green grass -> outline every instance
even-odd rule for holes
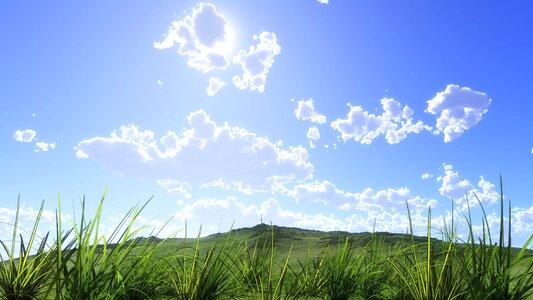
[[[84,198],[81,203],[81,215],[70,222],[63,222],[59,200],[56,216],[55,241],[48,234],[41,238],[37,234],[43,208],[42,204],[28,239],[19,234],[19,209],[17,209],[11,242],[0,241],[3,249],[0,268],[0,299],[120,299],[182,299],[186,300],[219,299],[533,299],[533,252],[527,249],[533,240],[533,234],[522,248],[511,248],[510,201],[500,198],[500,224],[498,241],[494,241],[483,206],[478,199],[483,215],[481,236],[474,236],[470,210],[465,218],[469,233],[464,240],[458,238],[454,218],[437,231],[442,238],[436,240],[429,210],[426,237],[416,237],[411,227],[410,234],[325,232],[261,224],[251,228],[238,229],[205,237],[161,239],[154,237],[161,233],[154,229],[149,237],[138,237],[141,228],[134,228],[135,220],[150,200],[129,210],[111,233],[104,236],[99,230],[105,194],[91,219],[86,215]],[[410,211],[407,207],[409,221],[411,225]]]

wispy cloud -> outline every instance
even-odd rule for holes
[[[215,77],[211,77],[209,80],[209,83],[207,88],[206,89],[206,93],[210,96],[214,96],[221,88],[225,86],[226,82],[219,78]]]
[[[421,175],[421,177],[422,179],[426,179],[434,177],[434,175],[429,173],[425,173]]]

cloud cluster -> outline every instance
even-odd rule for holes
[[[473,207],[477,205],[476,195],[483,205],[491,205],[497,203],[500,195],[496,190],[495,185],[485,179],[481,176],[476,188],[468,179],[463,179],[459,172],[454,171],[453,165],[447,164],[443,164],[444,175],[437,178],[437,181],[441,182],[441,186],[439,189],[439,193],[443,196],[453,199],[460,206],[458,207],[459,211],[464,211],[468,210],[468,206]],[[467,196],[469,200],[467,204],[466,200]]]
[[[194,68],[205,73],[217,69],[226,69],[229,65],[228,56],[231,50],[231,32],[227,21],[224,16],[220,15],[213,4],[209,3],[201,3],[192,9],[191,14],[187,15],[181,19],[173,22],[162,42],[154,42],[155,49],[169,49],[178,43],[178,54],[188,56],[187,63],[189,67]]]
[[[274,63],[274,57],[280,53],[281,48],[277,41],[275,33],[263,32],[259,36],[254,35],[253,39],[259,42],[254,46],[249,47],[248,51],[242,50],[233,58],[233,63],[241,65],[243,73],[241,77],[237,76],[233,76],[233,83],[240,89],[246,89],[248,88],[253,91],[257,90],[258,92],[263,93],[265,87],[267,74]]]
[[[294,199],[299,203],[320,203],[347,211],[355,210],[365,212],[387,210],[393,212],[405,210],[406,201],[414,211],[423,211],[429,207],[433,207],[437,204],[436,200],[425,199],[418,196],[412,195],[410,190],[406,187],[396,188],[389,188],[376,191],[371,188],[367,188],[362,191],[357,193],[347,192],[337,187],[329,181],[326,180],[322,181],[316,181],[297,184],[292,189],[284,188],[281,193]]]
[[[450,83],[443,92],[438,92],[434,98],[427,101],[428,105],[426,111],[434,115],[438,115],[436,123],[437,132],[444,134],[444,142],[448,143],[459,137],[465,132],[481,121],[482,117],[487,111],[492,100],[488,97],[486,93],[475,91],[468,87],[461,87]]]
[[[37,141],[35,138],[37,134],[35,130],[31,129],[26,129],[24,130],[17,130],[13,133],[13,137],[15,141],[27,143],[31,143],[31,142],[35,141],[35,145],[36,147],[34,151],[37,152],[43,151],[44,152],[55,149],[56,147],[56,143],[49,143],[42,141]]]
[[[180,133],[169,131],[157,143],[154,132],[148,130],[142,131],[135,125],[122,126],[119,131],[112,132],[110,136],[90,138],[79,142],[75,149],[77,158],[91,158],[114,172],[130,176],[152,180],[171,190],[176,189],[186,194],[189,185],[193,187],[221,182],[225,185],[231,185],[238,190],[268,191],[280,181],[288,182],[305,180],[312,176],[314,166],[309,162],[307,150],[300,146],[282,149],[280,143],[274,143],[243,128],[230,126],[226,124],[219,126],[202,110],[189,114],[188,118],[189,128]]]
[[[56,148],[56,143],[49,143],[42,141],[37,141],[36,143],[36,147],[35,152],[37,152],[41,151],[46,152],[50,150],[52,150]]]
[[[384,134],[388,144],[396,144],[406,138],[409,133],[419,133],[425,130],[431,130],[431,127],[427,126],[421,121],[414,122],[412,118],[413,111],[410,107],[406,105],[402,107],[400,103],[391,98],[384,98],[380,101],[384,112],[380,115],[371,114],[360,106],[353,106],[349,103],[350,110],[345,119],[338,119],[332,122],[331,126],[341,134],[341,138],[345,141],[352,139],[362,144],[371,144],[374,139]]]
[[[36,131],[31,129],[26,129],[24,130],[17,130],[13,133],[13,137],[16,141],[21,142],[31,143],[34,139],[36,135]]]
[[[315,110],[313,102],[313,99],[309,99],[307,100],[299,100],[297,104],[298,104],[297,108],[295,110],[295,115],[298,120],[309,121],[313,123],[322,124],[326,122],[326,116],[320,114]]]
[[[387,210],[375,210],[359,211],[343,217],[338,214],[329,213],[325,211],[317,213],[307,213],[282,208],[279,200],[271,198],[256,204],[249,204],[235,197],[229,197],[225,199],[201,199],[183,206],[175,215],[178,220],[187,222],[188,226],[198,227],[202,224],[202,229],[208,229],[202,234],[207,234],[229,229],[232,223],[234,227],[253,226],[261,221],[282,226],[290,226],[325,231],[339,230],[356,232],[385,231],[395,232],[407,230],[409,224],[404,205],[404,211],[394,212]],[[413,211],[412,216],[415,232],[422,234],[428,221],[423,212],[417,212]],[[213,220],[207,227],[201,220]],[[438,223],[440,216],[434,220]]]
[[[226,82],[221,79],[216,77],[213,77],[209,79],[209,83],[207,88],[206,89],[206,93],[210,96],[214,96],[221,88],[225,86]]]

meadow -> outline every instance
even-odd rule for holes
[[[101,200],[94,216],[88,218],[85,213],[85,201],[82,201],[82,210],[79,220],[65,227],[59,201],[56,216],[56,232],[41,237],[37,234],[43,209],[42,204],[29,236],[20,235],[18,207],[11,241],[1,241],[0,298],[9,300],[52,299],[185,299],[397,299],[533,299],[533,253],[528,248],[533,239],[533,234],[521,249],[511,247],[511,224],[505,216],[511,214],[511,204],[500,198],[500,227],[496,240],[490,231],[483,205],[483,228],[481,236],[474,236],[470,213],[466,218],[469,233],[467,239],[459,239],[454,218],[442,228],[435,229],[429,220],[426,237],[414,236],[412,228],[408,234],[324,232],[262,224],[249,228],[238,229],[205,237],[197,236],[181,238],[160,238],[156,228],[148,238],[139,236],[140,229],[134,226],[135,220],[149,202],[129,210],[110,235],[103,236],[99,229],[105,195]],[[431,208],[427,219],[431,220]],[[409,223],[411,218],[408,208]]]

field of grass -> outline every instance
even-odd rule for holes
[[[533,234],[521,249],[511,248],[511,223],[504,224],[504,216],[511,213],[510,202],[506,208],[502,197],[500,207],[501,223],[498,240],[493,240],[486,217],[482,220],[485,225],[481,236],[473,236],[471,219],[467,218],[470,234],[466,240],[457,239],[454,221],[439,230],[444,233],[442,240],[433,238],[432,223],[427,223],[427,237],[418,237],[411,234],[323,232],[261,224],[251,228],[238,229],[205,237],[177,238],[138,237],[138,230],[132,225],[145,206],[131,208],[111,235],[103,236],[99,231],[103,197],[94,216],[88,220],[83,201],[81,218],[65,229],[62,220],[60,202],[57,209],[55,238],[37,236],[42,206],[29,237],[19,236],[17,213],[11,242],[0,241],[2,252],[0,268],[0,298],[9,300],[54,299],[257,299],[533,299],[533,255],[528,248],[533,239]]]

